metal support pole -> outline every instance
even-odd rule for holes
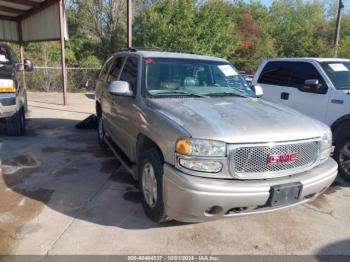
[[[60,0],[59,2],[59,6],[60,26],[60,32],[61,52],[61,61],[62,71],[63,91],[63,104],[66,105],[67,105],[67,74],[65,56],[65,27],[64,8],[64,0]]]
[[[22,43],[20,43],[20,60],[22,72],[22,85],[25,90],[27,89],[26,80],[24,66],[24,44]]]
[[[340,39],[341,23],[342,15],[344,7],[343,1],[341,0],[339,0],[339,5],[336,24],[336,29],[334,43],[335,47],[334,52],[334,57],[337,57],[338,55],[339,43]]]
[[[127,48],[131,48],[132,46],[132,0],[127,0]]]

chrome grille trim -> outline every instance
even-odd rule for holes
[[[313,168],[319,162],[321,142],[321,138],[317,138],[313,139],[284,142],[263,143],[251,144],[236,144],[228,146],[229,164],[229,169],[232,176],[242,179],[253,179],[274,178],[286,176],[304,172]],[[295,152],[298,152],[298,159],[294,162],[274,164],[267,164],[268,155],[281,155]]]

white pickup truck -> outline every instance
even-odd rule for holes
[[[350,181],[350,60],[342,59],[312,58],[282,58],[280,59],[272,59],[264,61],[260,66],[253,80],[252,84],[256,86],[261,86],[264,90],[263,98],[272,102],[288,106],[325,123],[330,126],[333,132],[333,139],[335,147],[334,157],[339,164],[339,174],[345,179]]]

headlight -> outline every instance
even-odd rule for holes
[[[0,79],[0,93],[16,93],[16,85],[15,81],[11,80]]]
[[[328,129],[326,133],[322,136],[321,145],[321,149],[320,160],[322,161],[327,160],[332,152],[332,144],[333,138],[332,133],[330,129]]]
[[[184,139],[179,139],[176,144],[176,152],[180,154],[191,156],[199,156],[218,157],[222,157],[226,156],[226,143],[221,142],[217,141],[207,140],[203,140],[187,138],[182,138]]]

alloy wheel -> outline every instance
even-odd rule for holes
[[[101,141],[104,139],[104,134],[103,125],[102,118],[99,118],[98,125],[98,134]]]
[[[156,206],[157,202],[157,181],[154,170],[153,166],[149,163],[146,163],[143,168],[142,173],[142,184],[143,194],[146,202],[149,207],[153,208]]]
[[[340,151],[339,158],[340,165],[346,175],[350,177],[350,142],[348,143],[346,143]]]

